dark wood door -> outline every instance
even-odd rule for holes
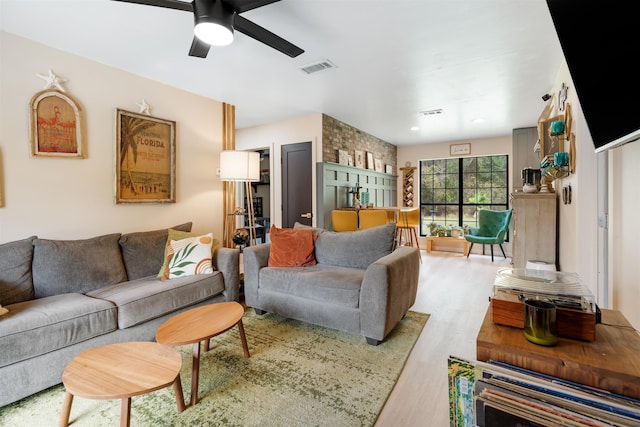
[[[286,228],[293,227],[296,221],[306,225],[312,225],[312,173],[313,169],[312,158],[312,142],[305,142],[303,143],[288,144],[282,146],[282,187],[283,213],[282,226]]]

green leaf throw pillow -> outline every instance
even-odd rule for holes
[[[211,256],[211,250],[213,242],[213,237],[212,232],[208,234],[179,240],[171,240],[169,244],[168,259],[168,267],[163,280],[199,274],[209,274],[213,272]]]
[[[165,247],[163,260],[163,264],[157,276],[160,279],[164,279],[165,275],[168,277],[168,262],[170,258],[168,257],[170,248],[170,242],[173,240],[181,240],[187,238],[194,237],[197,235],[191,232],[183,231],[173,229],[168,229],[168,236]]]

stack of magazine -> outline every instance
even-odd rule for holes
[[[448,361],[449,383],[450,427],[557,426],[594,427],[605,426],[640,427],[640,401],[632,398],[614,394],[607,391],[583,385],[498,362],[488,362],[468,361],[451,355]]]

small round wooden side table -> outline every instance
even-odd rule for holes
[[[242,345],[245,359],[250,357],[242,320],[244,313],[244,307],[236,301],[216,303],[194,308],[181,313],[165,321],[156,332],[156,339],[158,343],[176,346],[193,344],[191,399],[191,405],[196,405],[198,396],[199,369],[200,355],[200,343],[204,341],[204,352],[209,351],[209,339],[218,335],[238,325]]]
[[[121,399],[121,417],[120,426],[130,426],[131,397],[158,390],[173,384],[176,397],[178,411],[182,412],[185,408],[180,375],[182,361],[180,353],[171,347],[152,342],[126,342],[96,347],[83,351],[72,360],[63,371],[62,380],[66,390],[59,426],[68,426],[74,396],[99,400]]]

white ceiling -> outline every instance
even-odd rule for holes
[[[513,128],[533,126],[544,106],[541,96],[551,90],[563,57],[545,0],[284,0],[241,14],[249,19],[304,49],[305,53],[293,59],[238,32],[232,45],[212,49],[206,59],[189,57],[188,53],[193,35],[193,16],[187,12],[106,0],[0,0],[0,29],[75,54],[236,106],[236,125],[240,128],[321,112],[396,145],[420,144],[510,135]],[[311,75],[298,68],[321,60],[331,60],[338,68]],[[420,110],[443,109],[442,115],[421,117]],[[156,102],[150,93],[146,98],[151,105]],[[420,126],[420,131],[410,131],[411,126]]]

